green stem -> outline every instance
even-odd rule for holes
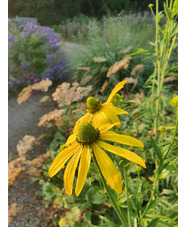
[[[94,159],[93,159],[99,171],[100,175],[102,179],[103,184],[107,192],[109,198],[112,204],[112,205],[116,212],[120,220],[123,225],[123,227],[128,227],[128,224],[127,224],[124,216],[121,211],[119,206],[116,203],[113,197],[109,187],[108,186],[105,180],[99,167],[97,163],[96,159],[93,152]]]
[[[127,226],[132,227],[131,213],[131,209],[129,201],[129,196],[128,187],[127,178],[126,167],[124,167],[124,174],[125,186],[127,197],[127,205],[128,209],[127,209],[128,223],[129,225]]]
[[[166,159],[169,153],[170,152],[174,142],[175,137],[177,132],[178,124],[178,112],[177,110],[177,115],[176,119],[174,132],[172,137],[170,145],[161,162],[160,163],[159,167],[156,169],[154,183],[153,188],[151,192],[151,195],[148,202],[142,215],[142,217],[145,215],[147,210],[154,195],[158,181],[158,177],[161,171],[161,168],[163,163]]]

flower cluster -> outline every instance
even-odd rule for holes
[[[103,176],[112,189],[116,191],[119,195],[122,191],[122,182],[121,175],[109,156],[106,154],[105,150],[126,159],[146,168],[144,161],[135,153],[121,147],[112,145],[103,141],[109,141],[143,149],[143,144],[138,139],[128,136],[119,134],[111,130],[115,126],[120,127],[121,124],[118,115],[127,113],[126,111],[113,105],[112,101],[117,94],[116,93],[125,86],[126,81],[123,81],[116,85],[104,104],[90,96],[87,100],[87,113],[77,121],[72,133],[69,137],[50,167],[49,172],[50,177],[52,177],[60,171],[64,167],[68,160],[69,160],[64,172],[64,184],[67,195],[72,195],[74,178],[76,169],[79,162],[77,181],[75,191],[77,197],[80,193],[85,183],[91,160],[91,156],[92,154]]]
[[[52,81],[57,80],[64,80],[67,75],[68,65],[67,61],[65,59],[64,52],[59,43],[62,42],[62,37],[55,33],[53,29],[36,25],[29,23],[25,26],[21,26],[16,23],[15,20],[10,20],[9,18],[8,22],[9,36],[8,34],[9,74],[9,89],[14,89],[35,83],[39,82],[40,80],[48,78]]]

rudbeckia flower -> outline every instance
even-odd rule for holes
[[[75,129],[76,127],[78,128],[80,123],[83,122],[90,122],[92,118],[92,125],[99,128],[101,125],[105,124],[118,123],[117,126],[118,127],[122,126],[121,125],[118,115],[123,114],[128,114],[126,111],[113,105],[112,102],[117,92],[122,89],[127,81],[126,80],[119,83],[118,83],[112,91],[107,100],[105,103],[101,103],[101,101],[94,99],[96,98],[90,97],[87,100],[87,113],[76,122]]]
[[[110,158],[103,150],[103,149],[116,155],[120,156],[141,166],[146,168],[145,164],[141,158],[135,153],[123,148],[116,146],[110,144],[103,141],[104,140],[119,143],[121,144],[143,148],[143,144],[138,140],[132,137],[118,134],[112,131],[108,131],[116,124],[109,124],[101,126],[99,129],[95,129],[89,122],[84,122],[80,124],[79,128],[74,129],[73,133],[68,139],[65,145],[68,146],[57,155],[49,169],[49,174],[51,178],[60,171],[64,166],[69,159],[69,161],[64,172],[64,177],[63,175],[65,189],[67,194],[71,196],[72,192],[75,172],[79,162],[77,181],[75,189],[75,195],[78,196],[82,190],[85,183],[91,160],[91,150],[93,154],[102,173],[107,182],[113,190],[115,190],[119,195],[122,191],[122,181],[121,176],[116,167]]]

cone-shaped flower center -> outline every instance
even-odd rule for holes
[[[95,142],[99,139],[99,134],[100,136],[99,130],[96,130],[91,124],[87,122],[82,122],[84,123],[81,123],[79,127],[77,139],[76,138],[77,142],[84,144],[89,144],[89,145]]]
[[[87,99],[87,112],[92,113],[94,113],[100,110],[102,106],[102,103],[98,100],[94,99],[96,98],[90,97]]]

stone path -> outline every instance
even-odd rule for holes
[[[39,100],[45,95],[51,95],[55,89],[49,89],[48,93],[39,93],[29,98],[26,102],[19,105],[16,100],[18,96],[11,96],[8,101],[8,151],[9,155],[8,160],[10,161],[18,157],[18,153],[16,148],[18,141],[26,135],[30,135],[36,137],[46,132],[46,128],[39,128],[37,125],[40,117],[54,109],[54,103],[52,100],[44,103],[40,103]],[[37,226],[42,227],[49,227],[49,224],[43,219],[38,216],[38,212],[37,208],[42,206],[42,200],[35,199],[35,193],[40,187],[37,182],[33,182],[30,176],[23,171],[19,176],[16,182],[13,186],[9,188],[8,194],[9,198],[9,205],[15,203],[22,208],[22,209],[9,225],[9,227],[33,227]],[[68,58],[75,52],[83,50],[83,47],[79,45],[67,42],[64,47]],[[41,150],[35,150],[30,153],[30,159],[37,156],[42,152],[44,152],[44,148],[41,148]]]

